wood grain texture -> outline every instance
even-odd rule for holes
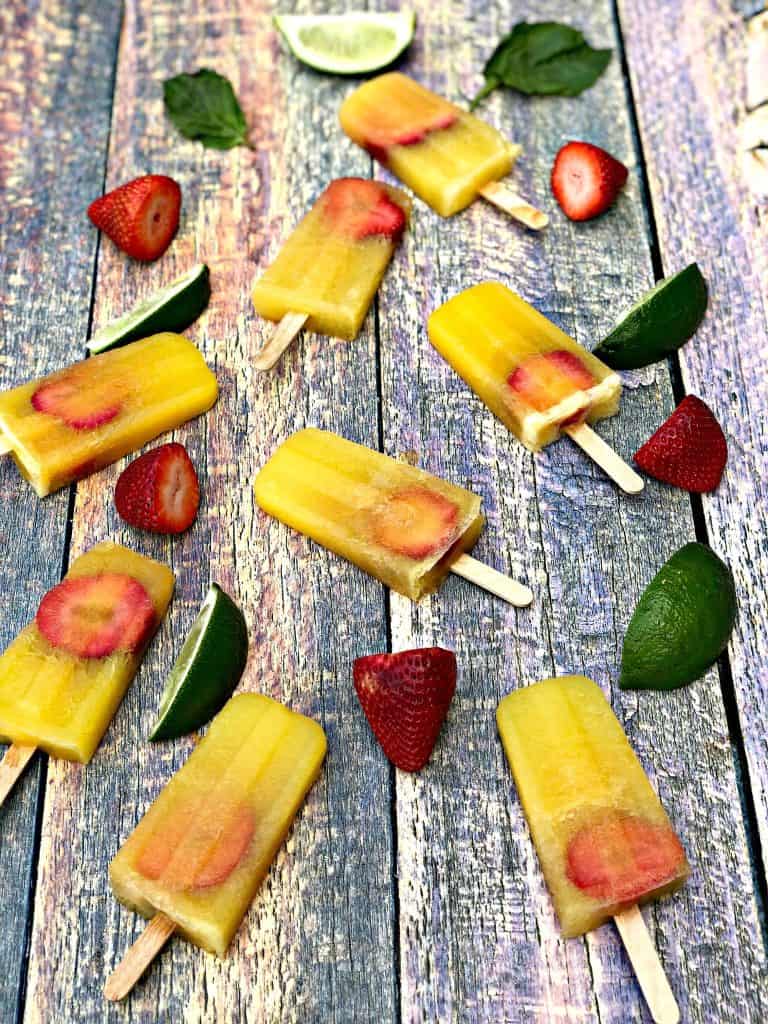
[[[102,189],[112,90],[112,74],[119,18],[116,5],[95,3],[64,4],[43,0],[33,5],[17,2],[0,7],[0,208],[0,390],[68,364],[84,354],[97,235],[85,217],[86,204]],[[0,650],[33,618],[42,594],[59,580],[64,560],[69,491],[63,491],[40,502],[24,481],[10,458],[0,460],[0,560],[5,598],[0,619]],[[30,912],[34,871],[37,802],[46,759],[37,756],[0,809],[0,982],[0,1020],[13,1020],[24,981],[26,930]]]
[[[729,439],[729,462],[723,481],[715,493],[703,497],[704,518],[713,547],[729,562],[735,576],[741,610],[729,650],[731,671],[761,839],[764,868],[768,867],[768,739],[764,712],[768,703],[768,608],[764,599],[768,580],[768,545],[764,516],[768,501],[768,398],[765,384],[768,371],[768,209],[752,197],[739,171],[739,125],[745,114],[746,26],[732,17],[727,4],[712,0],[700,4],[698,14],[677,8],[649,32],[646,5],[625,0],[620,7],[648,172],[665,274],[696,259],[710,287],[709,314],[695,338],[678,353],[685,387],[710,404]],[[661,116],[663,98],[675,95],[683,116]]]
[[[551,226],[536,237],[525,233],[480,203],[450,221],[441,220],[417,201],[406,257],[385,280],[380,296],[384,449],[390,454],[416,450],[422,465],[483,494],[489,525],[474,554],[532,585],[537,599],[530,610],[514,611],[454,579],[418,608],[392,595],[392,640],[394,649],[437,643],[456,649],[460,670],[458,691],[436,752],[418,777],[397,776],[397,842],[400,889],[401,1008],[403,1021],[632,1021],[649,1019],[616,931],[609,925],[582,940],[562,941],[496,733],[494,711],[499,698],[511,689],[554,673],[584,672],[603,686],[684,841],[695,870],[685,891],[644,911],[686,1021],[760,1019],[765,965],[727,725],[716,673],[683,692],[623,694],[615,688],[624,630],[640,593],[665,558],[694,535],[687,496],[650,484],[641,498],[624,497],[566,440],[533,457],[490,415],[426,342],[427,313],[462,288],[495,277],[510,285],[584,344],[594,344],[614,322],[617,313],[652,282],[649,246],[619,60],[614,59],[606,75],[578,100],[529,99],[499,92],[479,112],[525,148],[512,178],[522,194],[551,213]],[[420,30],[403,68],[455,101],[476,93],[479,71],[495,40],[517,20],[560,20],[582,26],[593,45],[617,47],[611,5],[543,2],[498,6],[456,0],[439,6],[419,4]],[[570,137],[583,137],[608,149],[633,169],[625,194],[607,215],[587,225],[569,224],[548,197],[548,173],[557,148]],[[662,366],[627,375],[621,414],[598,429],[620,453],[629,456],[670,411],[673,402],[667,370]]]

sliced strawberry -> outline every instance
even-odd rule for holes
[[[566,215],[573,221],[588,220],[602,213],[612,205],[628,176],[627,168],[604,150],[588,143],[579,141],[571,141],[561,148],[556,156],[551,174],[551,188],[554,196]]]
[[[519,365],[508,378],[508,384],[518,397],[533,409],[544,411],[558,404],[576,392],[590,389],[597,383],[593,375],[575,354],[567,350],[556,350],[544,354],[532,356]],[[583,408],[562,423],[567,425],[582,418],[588,407],[587,403]]]
[[[36,411],[55,417],[73,429],[82,430],[94,429],[113,420],[121,412],[122,402],[116,388],[108,382],[88,379],[78,367],[74,367],[41,384],[31,397],[31,404]]]
[[[383,164],[387,163],[389,148],[394,145],[409,146],[423,142],[430,133],[449,128],[456,122],[458,115],[448,104],[436,106],[426,111],[417,106],[410,108],[406,116],[400,106],[389,111],[382,110],[377,117],[368,117],[363,144],[364,148],[377,160]]]
[[[692,492],[702,493],[714,490],[720,482],[727,460],[727,442],[721,427],[709,407],[698,397],[691,395],[685,398],[671,415],[634,455],[634,461],[648,474],[662,481]]]
[[[125,574],[107,573],[101,575],[66,578],[43,597],[36,616],[37,627],[51,645],[83,658],[101,658],[118,651],[135,652],[144,645],[156,622],[156,612],[149,594],[137,580]]]
[[[88,215],[95,226],[105,233],[118,247],[134,259],[146,261],[157,259],[168,247],[178,229],[181,204],[181,188],[172,178],[162,175],[146,175],[128,182],[92,202],[88,208]]]
[[[394,202],[384,185],[369,179],[343,178],[334,181],[327,187],[320,200],[324,213],[331,220],[335,230],[357,240],[376,235],[381,235],[395,242],[399,241],[406,224],[406,215],[399,205]]]
[[[173,889],[200,889],[220,885],[231,875],[248,851],[255,831],[254,819],[250,807],[243,803],[222,813],[214,807],[183,804],[162,825],[161,829],[153,832],[137,858],[136,869],[145,877],[152,880],[163,878],[164,884]]]
[[[115,492],[115,505],[120,516],[132,526],[153,532],[175,534],[183,532],[194,522],[199,507],[200,493],[198,478],[194,467],[184,447],[178,443],[168,443],[146,453],[128,465],[118,479]]]
[[[426,763],[433,749],[455,691],[457,673],[456,658],[452,652],[436,647],[391,654],[378,654],[356,659],[353,666],[354,685],[363,710],[386,756],[398,767],[406,771],[417,771]]]
[[[384,505],[377,508],[372,517],[372,531],[376,542],[394,552],[419,560],[444,549],[453,541],[458,522],[458,510],[455,504],[442,495],[423,486],[415,486],[392,493]]]
[[[566,874],[571,883],[594,899],[606,902],[634,902],[673,879],[685,864],[685,855],[679,840],[671,828],[650,822],[639,817],[609,810],[605,816],[578,831],[569,844],[566,857]]]

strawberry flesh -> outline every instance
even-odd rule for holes
[[[414,486],[395,492],[389,496],[385,504],[376,509],[373,515],[373,532],[376,542],[389,550],[416,560],[420,560],[447,548],[454,539],[458,524],[458,510],[455,504],[441,494],[420,486]]]
[[[128,465],[118,479],[115,492],[115,505],[120,516],[132,526],[157,533],[176,534],[185,531],[195,521],[200,501],[199,483],[195,469],[184,447],[177,443],[169,443],[147,452]]]
[[[579,391],[588,390],[597,383],[593,375],[575,354],[567,350],[556,350],[528,358],[515,369],[508,379],[507,383],[520,399],[533,409],[544,412]],[[565,419],[561,425],[569,425],[583,418],[589,408],[587,403],[583,408]]]
[[[394,145],[409,146],[423,142],[430,133],[451,127],[456,121],[458,115],[449,107],[430,110],[425,118],[423,110],[416,108],[410,119],[403,120],[402,109],[393,110],[391,114],[383,114],[379,119],[369,118],[363,147],[381,164],[387,164],[389,148]]]
[[[92,202],[88,208],[88,215],[94,225],[102,231],[122,250],[135,259],[145,261],[155,260],[167,249],[178,229],[181,204],[181,188],[172,178],[162,175],[145,175],[126,183]]]
[[[594,822],[577,832],[569,844],[566,857],[566,874],[570,882],[593,899],[613,903],[633,903],[673,879],[684,864],[685,854],[675,833],[668,827],[650,822],[640,817],[609,811],[604,818]]]
[[[423,767],[432,752],[455,691],[457,671],[455,655],[449,651],[436,647],[391,654],[377,654],[356,659],[353,666],[354,685],[363,710],[376,737],[389,760],[403,770],[413,772]]]
[[[573,221],[585,221],[601,214],[612,205],[628,176],[628,169],[603,149],[585,142],[571,141],[561,148],[556,156],[551,174],[551,188],[554,196],[566,215]]]
[[[32,395],[31,404],[36,411],[53,416],[73,429],[78,430],[94,429],[112,421],[121,412],[122,402],[115,388],[107,383],[96,380],[88,380],[78,368],[73,368],[41,384]]]
[[[727,460],[727,442],[721,427],[709,407],[698,396],[690,395],[685,398],[671,415],[634,455],[634,460],[645,472],[659,480],[691,492],[702,493],[714,490],[720,482]]]
[[[101,575],[67,578],[45,595],[40,604],[35,621],[40,632],[53,647],[62,649],[81,658],[101,658],[118,651],[135,652],[144,645],[156,622],[156,612],[149,594],[137,580],[125,574],[106,573]]]
[[[406,226],[405,212],[392,198],[384,185],[369,179],[344,178],[332,181],[321,197],[322,210],[332,223],[334,230],[356,240],[374,236],[382,236],[394,242],[399,241]]]

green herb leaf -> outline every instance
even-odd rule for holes
[[[576,96],[589,87],[600,77],[610,61],[612,50],[594,50],[585,40],[581,32],[566,25],[551,22],[531,23],[522,22],[517,24],[499,44],[484,67],[485,85],[472,102],[471,109],[496,88],[503,85],[528,94]]]
[[[238,145],[247,145],[247,127],[244,115],[228,79],[209,69],[202,69],[193,74],[181,74],[165,81],[163,87],[166,112],[177,129],[186,138],[199,140],[206,147],[225,150]]]

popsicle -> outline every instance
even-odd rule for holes
[[[215,378],[192,343],[181,335],[162,333],[113,350],[0,394],[0,453],[10,452],[22,473],[41,497],[99,470],[165,432],[208,410],[215,402],[218,392]]]
[[[537,451],[557,439],[564,431],[623,489],[636,494],[643,488],[643,480],[587,425],[617,413],[621,394],[621,381],[619,376],[516,294],[498,282],[485,282],[463,291],[439,307],[429,316],[428,331],[431,343],[482,400],[530,451]]]
[[[496,129],[437,95],[407,76],[397,72],[390,72],[369,80],[357,88],[344,102],[340,110],[341,125],[346,134],[396,175],[439,214],[447,217],[463,209],[480,195],[529,227],[538,230],[547,224],[548,218],[498,180],[508,174],[522,148],[505,140]]]
[[[13,742],[0,765],[0,804],[3,800],[36,747],[60,758],[88,763],[140,664],[143,652],[165,614],[174,586],[174,574],[164,565],[111,542],[103,542],[74,560],[64,579],[43,597],[34,621],[26,626],[0,657],[0,738]]]
[[[124,997],[174,930],[193,943],[222,957],[225,952],[305,797],[319,773],[327,748],[322,726],[266,696],[248,693],[233,697],[214,720],[206,736],[154,802],[110,864],[110,880],[117,900],[152,921],[107,982],[105,993],[110,1000]]]
[[[615,917],[655,1020],[677,1020],[677,1007],[636,905],[669,894],[681,887],[690,873],[683,848],[620,725],[599,687],[584,676],[566,676],[537,683],[506,696],[497,707],[497,724],[550,893],[565,937],[578,936]]]
[[[257,281],[252,292],[255,311],[269,320],[280,321],[277,330],[256,357],[255,366],[262,371],[271,368],[302,327],[324,334],[351,340],[357,335],[383,275],[408,223],[411,202],[402,190],[369,179],[343,178],[332,181],[283,245],[275,261]]]
[[[532,602],[531,590],[466,554],[476,542],[484,524],[480,498],[472,492],[327,431],[309,428],[296,432],[278,448],[256,477],[255,490],[256,504],[271,515],[357,565],[393,589],[415,601],[438,588],[450,571],[459,574],[520,607]]]

